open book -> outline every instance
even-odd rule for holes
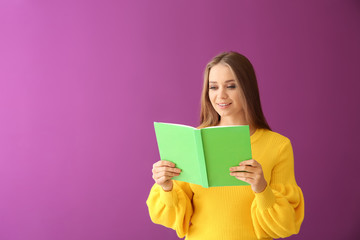
[[[155,122],[154,124],[157,141],[161,159],[175,163],[177,168],[182,170],[179,176],[174,177],[172,179],[201,185],[206,188],[217,186],[233,186],[250,185],[230,175],[229,167],[237,166],[241,162],[252,158],[250,138],[249,125],[211,127],[199,129],[190,126],[175,124]]]

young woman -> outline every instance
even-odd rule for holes
[[[198,185],[172,180],[174,176],[181,174],[181,170],[169,161],[161,160],[155,163],[152,170],[155,183],[151,190],[147,203],[150,215],[153,222],[176,230],[179,237],[186,236],[186,240],[219,239],[233,240],[283,238],[299,232],[304,216],[304,201],[301,189],[297,186],[294,175],[294,163],[292,147],[289,139],[277,133],[272,132],[263,114],[260,101],[256,77],[252,65],[246,57],[236,52],[225,52],[215,57],[208,64],[205,69],[201,108],[201,123],[200,128],[211,126],[242,125],[249,125],[253,159],[245,161],[229,169],[229,174],[240,180],[248,182],[251,186],[237,186],[204,188]]]

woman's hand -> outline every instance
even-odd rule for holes
[[[261,165],[256,161],[256,160],[252,159],[251,160],[247,160],[240,163],[239,166],[233,167],[230,168],[230,176],[234,176],[238,179],[246,182],[250,184],[252,189],[255,193],[259,193],[265,190],[267,183],[264,177],[264,176]]]
[[[173,187],[172,177],[177,176],[180,174],[181,170],[177,168],[175,168],[175,164],[171,162],[163,160],[161,160],[153,164],[153,168],[152,171],[153,175],[152,176],[156,183],[160,185],[163,189],[165,191],[171,191]]]

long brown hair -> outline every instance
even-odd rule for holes
[[[199,128],[218,125],[220,121],[220,115],[216,112],[211,103],[209,97],[209,77],[210,69],[217,64],[221,63],[227,65],[231,69],[234,74],[242,92],[242,96],[244,96],[245,117],[251,127],[258,128],[262,128],[271,130],[266,120],[262,110],[256,76],[252,65],[246,57],[236,52],[231,51],[229,52],[224,52],[214,57],[206,66],[204,74],[204,79],[201,100],[200,124]]]

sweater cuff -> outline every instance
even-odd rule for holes
[[[272,191],[271,187],[268,185],[263,192],[259,193],[255,193],[255,198],[257,202],[259,208],[264,210],[268,208],[272,207],[275,202],[275,196],[273,192]]]
[[[177,205],[178,201],[177,193],[178,189],[178,187],[174,181],[173,184],[173,189],[170,191],[164,191],[160,185],[160,199],[166,206],[170,207],[174,207]]]

